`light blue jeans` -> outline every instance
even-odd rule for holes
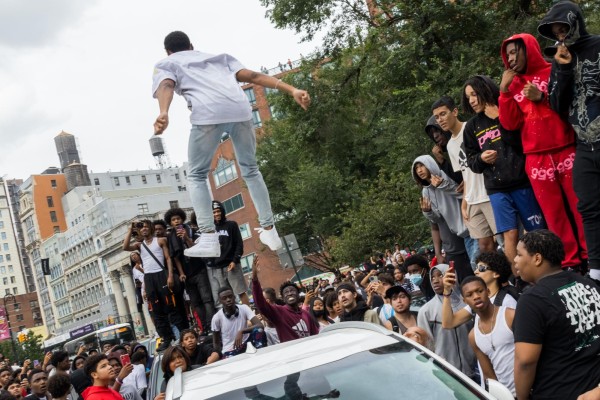
[[[478,256],[479,252],[478,240],[474,239],[469,236],[468,236],[464,238],[465,247],[470,261],[470,263],[472,268],[475,269],[476,265],[475,261],[477,256]]]
[[[273,215],[268,191],[257,165],[255,156],[256,148],[256,140],[253,122],[250,120],[242,122],[226,123],[211,125],[193,125],[190,134],[188,146],[188,160],[189,164],[188,183],[191,201],[196,214],[198,226],[201,232],[210,232],[215,230],[211,204],[211,198],[207,178],[210,171],[210,166],[215,153],[224,132],[228,132],[231,138],[240,170],[258,214],[258,219],[261,226],[265,228],[274,224]]]

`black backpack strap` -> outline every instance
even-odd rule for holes
[[[507,291],[502,288],[498,291],[493,303],[494,305],[499,307],[502,306],[503,300],[507,293]]]
[[[394,332],[399,333],[400,333],[399,325],[394,315],[392,315],[388,320],[391,324]]]

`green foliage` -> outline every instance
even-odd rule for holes
[[[0,343],[0,353],[7,357],[12,361],[17,361],[20,363],[27,359],[34,360],[36,359],[41,361],[43,358],[42,339],[44,338],[40,335],[36,335],[33,331],[29,330],[23,342],[19,342],[15,337],[14,343],[10,340],[5,340]]]
[[[429,153],[433,144],[424,133],[425,122],[431,114],[431,104],[443,95],[450,95],[459,103],[464,80],[475,74],[486,74],[499,81],[504,67],[499,54],[502,41],[514,33],[529,32],[537,36],[536,25],[552,4],[553,0],[500,2],[496,0],[372,0],[378,9],[370,15],[366,0],[260,0],[268,9],[267,14],[277,27],[294,29],[310,40],[318,31],[324,34],[322,52],[304,63],[301,73],[285,76],[285,80],[310,92],[313,102],[308,112],[301,110],[289,96],[275,95],[269,100],[285,118],[268,122],[258,150],[264,176],[270,189],[274,211],[283,218],[278,223],[282,233],[295,233],[301,244],[307,245],[311,238],[319,238],[331,255],[333,265],[359,262],[375,250],[380,251],[396,242],[406,245],[419,241],[429,241],[429,228],[417,205],[420,193],[410,174],[411,162],[419,155]],[[586,16],[596,15],[600,5],[585,5]],[[590,21],[591,33],[600,19],[595,16]],[[549,45],[542,37],[541,46]]]

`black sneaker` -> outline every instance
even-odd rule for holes
[[[158,348],[157,346],[156,352],[160,353],[164,351],[169,348],[173,339],[174,338],[166,338],[168,339],[161,340],[161,343]]]

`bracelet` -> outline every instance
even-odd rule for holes
[[[452,294],[452,290],[449,294],[443,293],[443,296],[446,297],[450,297]]]
[[[275,90],[277,89],[279,84],[282,82],[281,79],[278,79],[278,80],[274,88]]]
[[[119,377],[116,377],[115,381],[121,385],[123,384],[123,381],[120,380]]]

